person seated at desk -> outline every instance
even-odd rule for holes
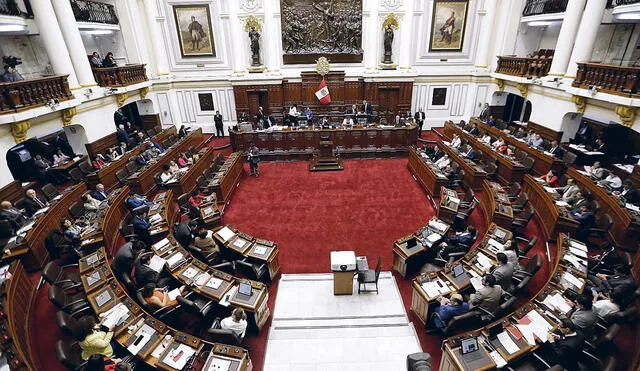
[[[167,184],[166,183],[173,179],[173,174],[170,169],[170,165],[166,164],[163,164],[162,168],[163,170],[161,174],[160,175],[160,179],[163,183]]]
[[[475,307],[480,307],[492,313],[499,307],[501,298],[504,292],[501,286],[496,283],[496,278],[490,274],[486,274],[483,276],[482,283],[483,287],[478,290],[473,294],[470,295],[469,304],[469,309],[473,309]]]
[[[528,145],[534,148],[538,148],[539,147],[543,144],[543,140],[539,134],[536,133],[532,135],[527,142]]]
[[[603,186],[612,190],[617,191],[622,187],[622,181],[620,177],[611,171],[607,176],[607,177],[597,182],[598,185]]]
[[[199,208],[202,206],[205,197],[202,195],[198,189],[194,189],[191,193],[188,202],[192,207]]]
[[[194,240],[194,246],[202,250],[205,254],[209,254],[214,253],[214,258],[211,260],[217,261],[221,261],[220,250],[217,244],[210,236],[212,232],[205,229],[201,229],[198,233]]]
[[[134,159],[135,161],[138,166],[142,167],[146,165],[147,165],[148,162],[143,155],[144,154],[139,154],[134,157]]]
[[[197,222],[193,220],[189,220],[178,224],[174,226],[174,236],[177,242],[181,244],[184,248],[188,246],[193,242],[194,237],[194,233],[197,227]]]
[[[631,204],[636,205],[640,204],[640,191],[637,190],[630,181],[625,181],[622,186],[622,189],[619,191],[614,191],[613,194],[625,202]]]
[[[442,243],[434,249],[439,256],[445,260],[448,260],[450,254],[461,252],[467,252],[471,246],[474,242],[476,235],[476,231],[475,227],[468,225],[465,231],[444,238]]]
[[[73,242],[79,243],[81,236],[81,228],[75,225],[71,220],[67,218],[63,218],[60,223],[61,230],[64,236],[69,240]]]
[[[563,156],[564,152],[556,140],[552,140],[551,143],[551,147],[548,152],[554,157],[557,158],[561,159]]]
[[[108,198],[108,194],[109,194],[105,189],[104,185],[100,183],[96,184],[95,189],[92,193],[92,197],[96,200],[100,201],[104,201]]]
[[[127,274],[131,273],[138,258],[140,254],[147,249],[147,245],[143,242],[138,240],[134,242],[128,242],[121,246],[118,250],[113,257],[111,265],[112,270],[117,273],[122,273]]]
[[[554,172],[553,170],[548,170],[550,171],[538,178],[542,180],[543,180],[545,185],[549,186],[550,187],[558,187],[558,177]]]
[[[145,205],[149,206],[153,205],[153,203],[147,200],[145,196],[143,196],[139,195],[132,191],[131,191],[128,198],[127,198],[126,202],[130,209],[134,209],[141,206]]]
[[[584,241],[588,235],[589,231],[595,224],[595,215],[588,205],[585,204],[580,206],[578,210],[573,210],[572,213],[573,219],[580,223],[578,230],[576,233],[576,238],[579,240]]]
[[[150,158],[157,158],[161,153],[162,152],[151,143],[150,142],[147,146],[146,150],[144,152],[145,155]]]
[[[432,160],[437,162],[439,160],[447,154],[437,145],[431,148],[433,148],[432,152],[428,155]],[[429,148],[429,146],[425,146],[424,149],[426,154]]]
[[[583,356],[582,351],[585,341],[585,336],[583,332],[577,328],[574,323],[564,318],[556,330],[548,333],[547,337],[548,345],[543,345],[541,352],[544,354],[543,358],[548,361],[550,365],[561,365],[563,369],[571,371],[579,371],[580,369],[578,362]]]
[[[567,180],[567,184],[563,187],[559,187],[555,189],[561,196],[562,200],[566,202],[578,192],[580,191],[579,187],[576,184],[575,179],[571,178]]]
[[[513,276],[514,268],[513,264],[509,263],[507,255],[503,252],[499,252],[495,255],[499,265],[493,267],[491,274],[495,277],[497,283],[501,286],[504,291],[509,292],[513,291]]]
[[[44,208],[48,205],[47,201],[38,197],[34,189],[28,189],[25,193],[25,198],[23,202],[24,214],[29,217],[33,216],[37,211]]]
[[[188,156],[184,153],[180,153],[180,154],[177,160],[177,165],[181,168],[185,168],[189,166],[189,162],[190,160]]]
[[[438,329],[443,329],[452,318],[467,313],[469,310],[469,304],[464,301],[462,295],[454,292],[449,299],[445,297],[441,297],[439,301],[439,306],[435,310],[432,316],[434,326]]]
[[[580,207],[584,205],[588,205],[589,201],[585,198],[581,191],[578,191],[576,194],[567,201],[572,211],[578,212]]]
[[[446,168],[450,166],[451,161],[448,155],[446,154],[444,154],[444,156],[440,158],[435,162],[435,166],[441,170]]]
[[[230,316],[223,319],[220,323],[221,328],[225,330],[230,330],[236,334],[240,339],[244,338],[246,332],[247,324],[246,318],[247,318],[246,314],[242,308],[238,307],[233,310]]]
[[[110,162],[114,161],[118,159],[122,156],[123,153],[120,153],[117,149],[121,147],[111,147],[106,153],[107,160]]]
[[[487,125],[491,127],[495,127],[496,126],[496,122],[494,118],[494,116],[490,115],[488,121],[487,120]]]
[[[352,126],[354,125],[354,121],[352,117],[346,116],[344,117],[342,124],[344,126]]]
[[[105,166],[106,164],[106,162],[100,157],[103,155],[99,155],[95,157],[94,157],[92,161],[91,162],[91,166],[94,168],[92,169],[98,170]]]
[[[471,125],[469,132],[471,135],[475,136],[479,135],[480,132],[476,124],[472,122]]]
[[[78,325],[77,336],[78,344],[82,350],[81,356],[83,360],[88,360],[91,356],[96,354],[107,357],[111,357],[113,354],[113,349],[110,343],[114,334],[110,331],[108,332],[100,331],[93,316],[83,316],[78,321]]]
[[[151,244],[151,238],[149,230],[152,226],[150,222],[145,218],[145,211],[137,211],[135,215],[133,222],[133,233],[137,235],[139,239],[140,239],[149,245]]]
[[[94,199],[90,194],[84,194],[81,198],[83,202],[83,205],[86,211],[90,212],[94,212],[98,211],[101,204],[102,203],[98,200]]]
[[[320,121],[320,127],[326,127],[330,126],[330,123],[327,117],[325,116],[323,116]]]
[[[622,293],[617,292],[612,294],[610,298],[605,296],[601,293],[594,293],[593,298],[592,310],[598,317],[603,318],[612,314],[616,313],[620,311],[624,301],[624,297]]]
[[[505,151],[501,148],[504,146],[506,150],[506,144],[503,138],[502,137],[498,137],[491,145],[491,147],[500,152],[504,152]]]
[[[519,267],[519,254],[517,244],[512,240],[507,240],[504,244],[504,248],[502,252],[507,258],[507,262],[513,266],[514,270],[517,270]]]
[[[590,168],[585,166],[585,169],[589,176],[595,179],[602,179],[604,176],[604,170],[601,166],[601,165],[600,161],[595,161]]]
[[[595,151],[601,152],[602,153],[606,153],[607,149],[607,145],[606,144],[602,138],[597,138],[595,141],[595,145],[593,149]]]
[[[357,107],[354,103],[349,110],[348,108],[347,112],[346,110],[346,115],[353,115],[355,117],[358,113]]]
[[[399,116],[401,115],[396,115],[393,124],[393,126],[398,127],[404,127],[405,125],[405,121]]]
[[[149,283],[144,286],[142,291],[142,295],[146,303],[158,309],[165,307],[174,307],[178,305],[178,301],[170,299],[168,294],[169,290],[166,288],[157,288],[155,283]],[[180,289],[182,295],[186,290],[186,286],[181,286]]]
[[[597,315],[593,311],[593,302],[591,296],[587,295],[579,295],[575,301],[575,309],[569,312],[565,318],[569,318],[571,321],[578,329],[583,331],[587,334],[591,334],[598,320]]]
[[[56,153],[54,153],[53,158],[54,166],[58,166],[66,163],[70,161],[71,160],[69,156],[65,155],[62,151],[63,150],[58,149]]]
[[[484,134],[479,140],[480,142],[485,144],[490,145],[491,143],[492,138],[491,137],[489,134]]]
[[[476,156],[476,153],[473,148],[470,144],[467,144],[465,148],[465,151],[461,153],[463,157],[467,158],[471,160],[474,160]]]
[[[513,135],[514,137],[518,139],[522,139],[526,137],[527,134],[526,133],[523,127],[518,127],[518,128],[514,134]]]
[[[0,220],[5,220],[9,222],[9,225],[13,232],[14,233],[21,228],[27,219],[27,217],[18,209],[13,206],[11,202],[7,201],[2,201],[0,204]]]
[[[453,137],[451,143],[451,147],[454,148],[458,149],[462,145],[462,141],[459,135],[457,134],[453,134]]]
[[[613,274],[609,275],[600,273],[596,274],[589,274],[588,279],[594,286],[597,291],[609,296],[620,295],[619,297],[630,297],[635,290],[636,286],[630,269],[627,264],[613,266]]]

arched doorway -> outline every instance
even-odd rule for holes
[[[517,121],[522,122],[528,122],[532,111],[532,105],[530,101],[518,95],[505,92],[498,91],[493,93],[491,103],[492,113],[494,114],[496,119],[501,119],[506,122],[513,122]]]
[[[114,122],[117,128],[120,123],[128,127],[127,123],[131,123],[131,128],[126,128],[129,130],[137,130],[145,132],[149,129],[153,128],[161,124],[159,115],[156,111],[152,100],[148,99],[143,99],[125,105],[114,112]]]

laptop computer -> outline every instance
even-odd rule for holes
[[[494,233],[495,238],[501,242],[503,243],[506,236],[506,232],[504,230],[497,228]]]
[[[462,339],[460,345],[461,343],[461,349],[462,357],[465,362],[473,362],[483,358],[483,356],[479,351],[478,353],[479,347],[478,342],[476,337],[469,337],[471,338]]]
[[[252,287],[250,284],[243,282],[242,281],[239,285],[238,292],[246,296],[251,296],[252,294]]]
[[[412,238],[406,241],[407,245],[407,249],[409,249],[416,246],[417,245],[417,241],[415,237]]]

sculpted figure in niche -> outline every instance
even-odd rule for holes
[[[260,33],[256,31],[255,27],[251,27],[251,30],[249,31],[250,45],[251,50],[252,54],[252,65],[255,66],[260,66],[260,54],[259,52],[260,48],[259,41],[260,37]]]
[[[385,30],[384,39],[384,58],[383,63],[390,64],[392,63],[392,58],[391,60],[392,52],[392,47],[394,36],[394,32],[390,23]]]

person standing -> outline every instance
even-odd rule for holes
[[[418,108],[420,109],[415,113],[414,118],[418,127],[418,137],[421,137],[422,129],[424,122],[426,116],[422,108]]]
[[[312,125],[314,116],[313,117],[313,113],[310,108],[311,107],[306,107],[304,113],[307,119],[307,123],[310,127]]]
[[[248,153],[248,161],[250,165],[250,176],[254,176],[254,174],[257,178],[259,175],[258,164],[260,161],[259,155],[259,151],[256,145],[252,143]]]
[[[223,120],[222,116],[218,110],[217,110],[215,115],[214,116],[214,120],[216,131],[216,137],[224,137],[224,127]]]

